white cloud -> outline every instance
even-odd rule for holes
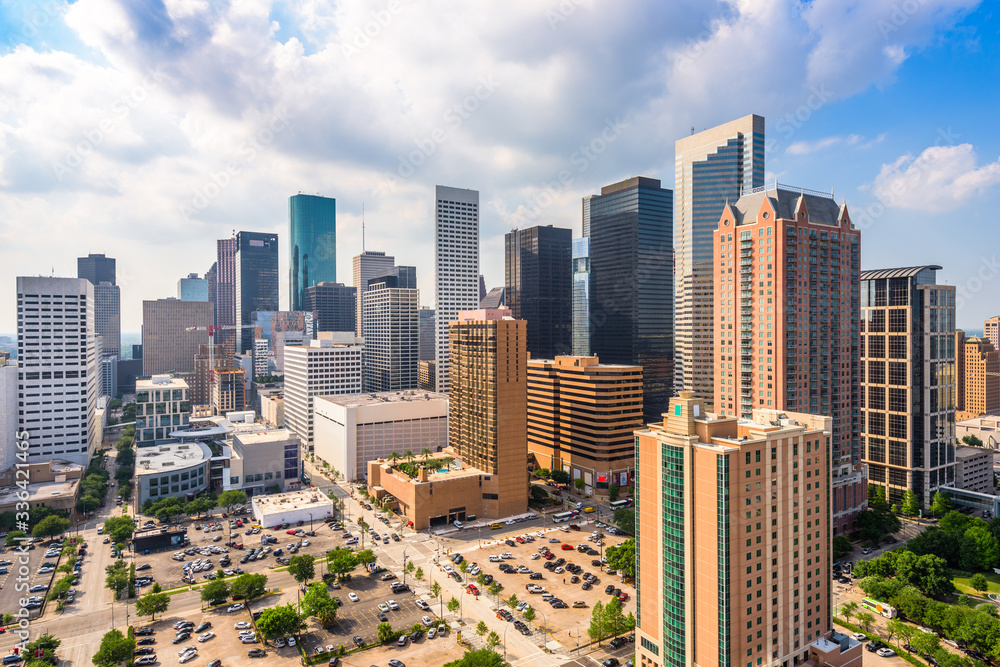
[[[905,154],[890,164],[884,164],[874,182],[873,189],[877,198],[885,204],[905,209],[945,212],[956,210],[971,200],[982,196],[1000,184],[1000,159],[978,167],[975,151],[969,143],[954,146],[935,146],[927,148],[916,159],[910,154]]]
[[[807,155],[840,143],[844,140],[838,136],[832,136],[812,141],[796,141],[789,145],[785,152],[794,155]]]

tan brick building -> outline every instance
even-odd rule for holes
[[[1000,354],[986,338],[974,337],[966,338],[960,329],[956,334],[956,385],[957,391],[956,420],[961,421],[987,415],[1000,414]]]
[[[606,493],[611,483],[625,487],[635,467],[634,429],[642,427],[643,401],[641,366],[601,364],[598,357],[560,356],[553,359],[533,359],[528,362],[527,378],[528,384],[527,431],[529,460],[535,467],[565,470],[572,479],[583,478],[587,486],[599,493]]]
[[[690,390],[673,399],[663,421],[636,431],[638,469],[637,486],[637,662],[644,667],[678,667],[692,665],[795,665],[805,661],[818,641],[826,663],[860,665],[860,644],[849,639],[834,657],[823,639],[832,637],[830,560],[831,418],[765,409],[753,410],[752,422],[706,412]]]
[[[1000,350],[1000,315],[985,320],[984,325],[984,337],[989,340],[995,349]]]
[[[224,345],[200,345],[194,359],[194,375],[190,387],[190,398],[192,405],[197,406],[209,405],[211,398],[211,369],[215,368],[230,367],[233,362],[232,354],[227,354]]]
[[[526,511],[528,495],[527,448],[527,376],[526,321],[511,319],[509,309],[462,311],[449,328],[449,444],[468,465],[489,475],[496,485],[494,490],[483,490],[483,514],[488,517],[512,516]]]
[[[216,368],[214,375],[214,381],[211,387],[211,406],[214,414],[223,415],[228,412],[241,411],[246,408],[246,378],[244,368],[229,366],[230,367]]]

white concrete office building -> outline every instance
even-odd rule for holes
[[[300,471],[300,440],[297,435],[286,429],[271,429],[257,428],[252,431],[238,431],[233,433],[231,441],[231,454],[228,471],[224,475],[225,489],[239,489],[251,492],[255,495],[265,493],[268,488],[278,485],[282,491],[297,490],[300,485],[299,477]]]
[[[424,448],[436,453],[448,443],[448,397],[444,394],[415,391],[387,393],[317,397],[315,403],[315,455],[337,470],[348,480],[364,479],[368,461],[387,457],[394,451],[400,454],[411,451],[419,462]]]
[[[419,290],[390,287],[385,283],[375,283],[365,292],[363,300],[365,336],[364,391],[371,392],[395,391],[418,388],[419,333]]]
[[[16,362],[0,358],[0,472],[7,470],[15,464],[17,451],[18,415],[18,367]]]
[[[340,394],[356,394],[362,391],[363,376],[362,361],[363,346],[360,339],[347,332],[321,332],[316,340],[310,341],[307,346],[289,346],[285,348],[285,425],[299,436],[305,451],[312,452],[313,440],[313,397]]]
[[[322,522],[324,518],[333,513],[333,501],[318,490],[310,488],[298,491],[251,498],[251,502],[253,514],[260,525],[269,529],[280,523],[294,524],[300,521],[304,523],[311,522]]]
[[[46,460],[58,458],[86,466],[102,439],[100,423],[95,413],[99,391],[98,345],[94,325],[94,287],[87,279],[47,277],[17,277],[18,392],[23,395],[18,412],[18,428],[30,433],[28,452],[30,460]]]
[[[449,324],[458,320],[459,312],[478,309],[480,301],[479,290],[479,191],[436,185],[435,208],[435,316],[436,390],[441,393],[447,393],[449,388]]]
[[[368,287],[369,280],[384,274],[392,269],[395,263],[395,256],[387,256],[385,252],[379,251],[364,251],[360,254],[353,257],[353,285],[356,289],[356,327],[355,332],[357,336],[364,336],[363,296]]]

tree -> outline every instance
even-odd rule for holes
[[[567,484],[569,481],[569,475],[566,471],[562,470],[552,469],[550,476],[552,481],[558,484]]]
[[[630,578],[634,578],[635,574],[635,564],[636,560],[635,551],[635,538],[629,538],[619,545],[608,547],[605,552],[608,566],[615,570],[621,571],[623,575]]]
[[[506,602],[511,609],[515,609],[519,603],[519,601],[516,594],[511,594]]]
[[[82,513],[92,512],[99,508],[100,504],[99,498],[89,493],[85,493],[81,495],[76,504],[76,509]]]
[[[382,622],[377,627],[377,637],[380,643],[384,644],[393,641],[398,635],[392,628],[391,624],[387,622]]]
[[[288,571],[299,584],[304,584],[315,577],[314,556],[307,554],[295,555],[289,559]]]
[[[481,637],[489,631],[488,627],[484,621],[480,620],[477,625],[475,629],[476,634]]]
[[[17,545],[21,539],[27,537],[27,535],[24,531],[18,530],[11,530],[7,535],[4,542],[4,546],[9,547]]]
[[[846,557],[854,551],[854,547],[850,540],[847,537],[840,535],[833,537],[832,544],[833,556],[834,560],[840,560]]]
[[[461,607],[459,600],[452,596],[447,604],[448,611],[451,613],[455,613]]]
[[[224,580],[222,576],[218,576],[215,580],[209,582],[200,590],[201,600],[211,605],[216,605],[223,604],[227,599],[230,593],[230,588],[228,583]]]
[[[425,464],[429,459],[432,454],[433,453],[431,449],[427,448],[423,448],[421,452],[421,456],[422,456]]]
[[[236,490],[229,490],[221,493],[218,498],[217,505],[226,508],[226,512],[231,512],[233,507],[237,505],[246,504],[247,500],[246,494],[242,491]]]
[[[328,571],[336,575],[338,582],[342,577],[355,569],[359,563],[357,555],[347,549],[341,548],[336,548],[327,554],[327,567]]]
[[[973,575],[970,581],[970,583],[975,590],[982,592],[988,591],[988,582],[985,576],[981,573],[976,573],[978,574]]]
[[[157,583],[153,585],[150,592],[139,598],[136,602],[136,612],[138,616],[151,616],[151,620],[155,622],[155,615],[158,613],[162,614],[166,612],[170,603],[170,596],[162,591],[161,586]]]
[[[884,513],[888,511],[889,507],[886,496],[885,487],[875,484],[869,484],[869,508],[880,513]]]
[[[406,450],[403,455],[407,462],[412,463],[412,461],[414,457],[412,450]]]
[[[930,511],[934,516],[943,516],[951,510],[951,502],[948,494],[939,491],[934,494]]]
[[[574,487],[579,493],[583,493],[584,489],[585,489],[586,485],[585,481],[581,478],[576,478],[573,483]]]
[[[397,451],[393,451],[389,453],[388,459],[391,465],[395,466],[396,462],[400,460],[400,455]]]
[[[135,525],[133,519],[127,516],[116,516],[105,519],[104,526],[104,532],[113,543],[125,542],[134,535]]]
[[[500,667],[505,663],[502,657],[492,648],[485,648],[479,650],[467,652],[462,658],[444,664],[443,667]]]
[[[613,516],[613,520],[618,527],[630,535],[635,535],[635,507],[627,507],[615,510]]]
[[[304,614],[314,617],[324,626],[331,625],[336,619],[337,605],[330,596],[326,585],[320,582],[311,585],[303,597],[301,605]]]
[[[306,624],[299,612],[295,609],[291,603],[265,608],[256,622],[256,626],[266,640],[289,635],[297,635],[305,628]]]
[[[970,446],[977,447],[984,447],[983,441],[974,434],[968,434],[962,438],[962,442]]]
[[[909,643],[912,645],[917,652],[924,655],[929,654],[934,654],[940,647],[940,640],[938,636],[932,633],[924,632],[916,632],[913,636]]]
[[[234,599],[241,598],[250,602],[260,597],[266,591],[267,581],[267,575],[263,574],[254,574],[246,573],[237,577],[231,584],[231,593]]]
[[[418,580],[422,580],[424,576],[424,572],[422,568],[421,567],[417,567],[415,572],[414,573],[415,578]]]
[[[195,499],[185,505],[183,512],[189,516],[202,515],[207,513],[217,505],[209,498],[202,496]]]
[[[533,621],[536,617],[536,613],[533,607],[528,607],[523,613],[524,618],[529,622]]]
[[[873,623],[874,623],[874,614],[864,611],[857,614],[857,619],[863,631],[866,633],[870,632]]]
[[[622,610],[621,603],[617,598],[612,598],[604,608],[603,611],[605,632],[609,635],[618,635],[625,631],[626,625]]]
[[[126,590],[129,585],[129,566],[123,561],[119,560],[114,562],[110,565],[106,566],[106,587],[110,590],[115,591],[115,599],[120,598],[120,592]]]
[[[115,667],[125,664],[131,664],[136,644],[134,639],[126,638],[120,630],[113,629],[103,635],[98,652],[92,658],[93,663],[99,667]]]
[[[490,585],[488,590],[490,594],[497,597],[501,589],[501,585],[497,581],[493,581]]]
[[[446,455],[441,460],[446,469],[450,469],[450,468],[454,461],[454,457]]]
[[[29,661],[28,665],[57,665],[57,659],[55,655],[55,651],[61,644],[61,640],[48,633],[39,636],[35,641],[26,644],[25,649],[25,654],[29,656],[35,656],[37,651],[41,651],[42,655]]]
[[[494,649],[498,645],[501,643],[501,639],[499,635],[495,631],[491,631],[487,637],[486,641],[487,645],[490,649]]]
[[[38,538],[44,538],[57,536],[62,534],[68,530],[70,525],[69,520],[55,515],[50,515],[35,525],[32,531],[32,536]]]
[[[598,641],[598,645],[606,636],[607,631],[605,623],[604,605],[599,601],[593,605],[590,623],[587,632],[590,639]]]
[[[961,568],[972,571],[992,569],[997,563],[1000,558],[1000,547],[996,538],[985,525],[973,525],[964,532],[960,549]]]
[[[908,489],[903,495],[902,504],[902,511],[905,515],[912,516],[918,515],[920,511],[920,504],[914,492]]]
[[[856,612],[858,607],[858,603],[850,599],[850,601],[843,603],[840,608],[840,612],[844,619],[849,622]]]
[[[532,499],[538,501],[542,501],[546,500],[549,496],[548,492],[539,484],[532,484],[529,488],[529,493]]]
[[[619,495],[619,487],[613,483],[609,485],[608,493],[609,501],[613,502],[617,500]]]

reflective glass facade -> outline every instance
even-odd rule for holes
[[[279,311],[278,286],[278,238],[276,234],[252,232],[238,232],[236,240],[235,269],[236,295],[236,325],[238,329],[239,354],[253,351],[254,332],[252,314],[256,311]]]
[[[336,199],[320,196],[299,194],[289,198],[290,233],[289,238],[289,268],[290,310],[305,310],[307,288],[322,282],[336,282]]]
[[[510,231],[505,237],[505,303],[511,310],[514,318],[527,321],[527,349],[533,359],[549,359],[572,352],[572,317],[571,230],[549,226],[538,226],[527,229]]]

